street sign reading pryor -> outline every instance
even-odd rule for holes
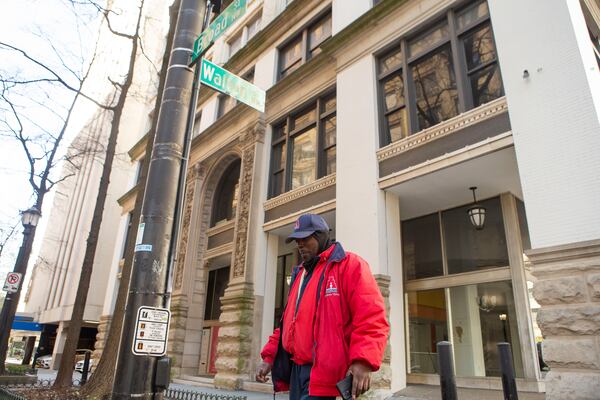
[[[201,71],[200,82],[230,96],[264,113],[266,95],[265,91],[224,69],[209,61],[202,59],[201,64]]]
[[[234,0],[201,34],[195,41],[192,58],[192,62],[196,60],[202,52],[207,48],[233,24],[237,20],[246,13],[246,8],[247,0]]]

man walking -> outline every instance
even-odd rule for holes
[[[389,331],[382,295],[366,261],[355,254],[344,251],[340,243],[331,243],[329,236],[329,227],[322,217],[312,214],[306,214],[299,217],[292,232],[285,242],[295,240],[303,263],[293,269],[288,300],[280,325],[270,337],[261,354],[263,360],[257,370],[256,381],[267,382],[267,374],[271,371],[275,391],[289,390],[291,400],[333,399],[339,394],[335,384],[349,374],[353,376],[352,393],[355,398],[369,389],[371,372],[379,369],[382,360]]]

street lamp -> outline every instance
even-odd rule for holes
[[[486,208],[478,204],[476,198],[475,191],[478,187],[471,187],[469,188],[473,193],[473,204],[467,211],[471,222],[474,227],[478,230],[483,230],[484,226],[486,214]]]
[[[35,229],[41,216],[40,212],[35,206],[21,213],[22,223],[24,228],[23,235],[23,240],[15,264],[13,271],[18,278],[17,282],[7,293],[2,308],[0,316],[0,355],[0,375],[5,374],[5,364],[7,353],[10,334],[20,296],[24,276],[25,276],[35,234]]]

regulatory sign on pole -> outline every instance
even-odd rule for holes
[[[12,272],[7,275],[3,289],[3,291],[5,291],[9,293],[16,293],[18,290],[21,283],[22,274],[17,272]]]
[[[170,320],[170,311],[167,309],[142,306],[138,310],[136,322],[136,329],[132,346],[132,352],[136,355],[163,356],[166,352],[167,348],[168,332]]]
[[[192,62],[196,60],[200,54],[214,42],[228,28],[237,20],[246,13],[246,9],[247,0],[234,0],[202,33],[196,40],[194,44],[194,48],[192,58]]]
[[[227,94],[259,111],[264,112],[266,95],[265,91],[211,62],[204,59],[201,60],[201,71],[200,82],[223,93]]]

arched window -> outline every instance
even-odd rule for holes
[[[240,167],[241,163],[239,159],[231,164],[225,171],[216,189],[215,194],[212,213],[211,226],[217,225],[220,223],[234,219],[238,201],[238,187],[240,172]]]

